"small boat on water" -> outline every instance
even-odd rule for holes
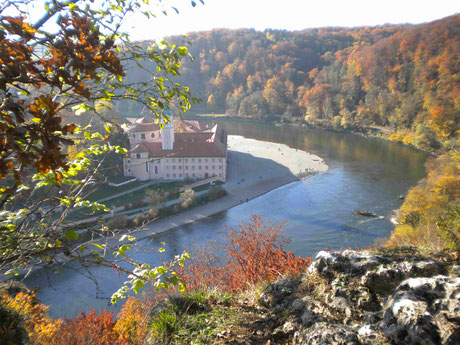
[[[406,197],[406,195],[402,194],[397,197],[401,200],[404,200]]]
[[[353,210],[353,213],[364,216],[369,217],[376,217],[377,215],[373,212],[367,211]]]

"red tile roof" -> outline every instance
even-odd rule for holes
[[[174,144],[173,150],[162,150],[162,142],[142,142],[129,152],[134,153],[138,153],[149,152],[149,158],[176,157],[225,157],[225,150],[220,148],[215,142],[204,142],[176,141]]]

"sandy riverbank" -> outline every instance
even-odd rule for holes
[[[315,174],[327,171],[328,167],[322,158],[301,150],[291,148],[286,145],[250,139],[239,136],[228,136],[228,159],[227,182],[222,186],[227,190],[228,195],[208,204],[196,207],[182,213],[152,222],[146,227],[133,233],[137,240],[163,232],[170,229],[190,223],[228,209],[266,193],[281,186]]]

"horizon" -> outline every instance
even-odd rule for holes
[[[169,0],[167,7],[174,6],[179,10],[178,14],[173,10],[168,11],[168,16],[159,15],[156,19],[150,21],[135,15],[128,19],[124,26],[125,30],[129,31],[133,40],[146,40],[157,39],[170,36],[177,36],[217,29],[252,29],[256,31],[274,30],[301,31],[310,29],[370,27],[393,25],[417,25],[431,22],[455,15],[460,14],[460,6],[450,0],[437,2],[408,0],[403,2],[396,0],[389,0],[384,3],[371,3],[361,0],[340,1],[336,0],[327,0],[320,4],[297,0],[286,0],[281,4],[276,0],[253,0],[247,3],[242,0],[225,1],[217,0],[205,0],[203,4],[198,0],[195,7],[191,7],[189,0]]]

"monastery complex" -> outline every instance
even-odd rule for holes
[[[144,117],[136,119],[128,119],[129,125],[127,132],[130,143],[130,150],[127,157],[123,159],[124,175],[135,177],[141,180],[151,180],[162,179],[166,180],[203,179],[215,176],[220,180],[225,181],[227,172],[227,133],[217,124],[211,129],[203,128],[199,122],[174,119],[170,115],[170,121],[163,128],[150,117]]]

